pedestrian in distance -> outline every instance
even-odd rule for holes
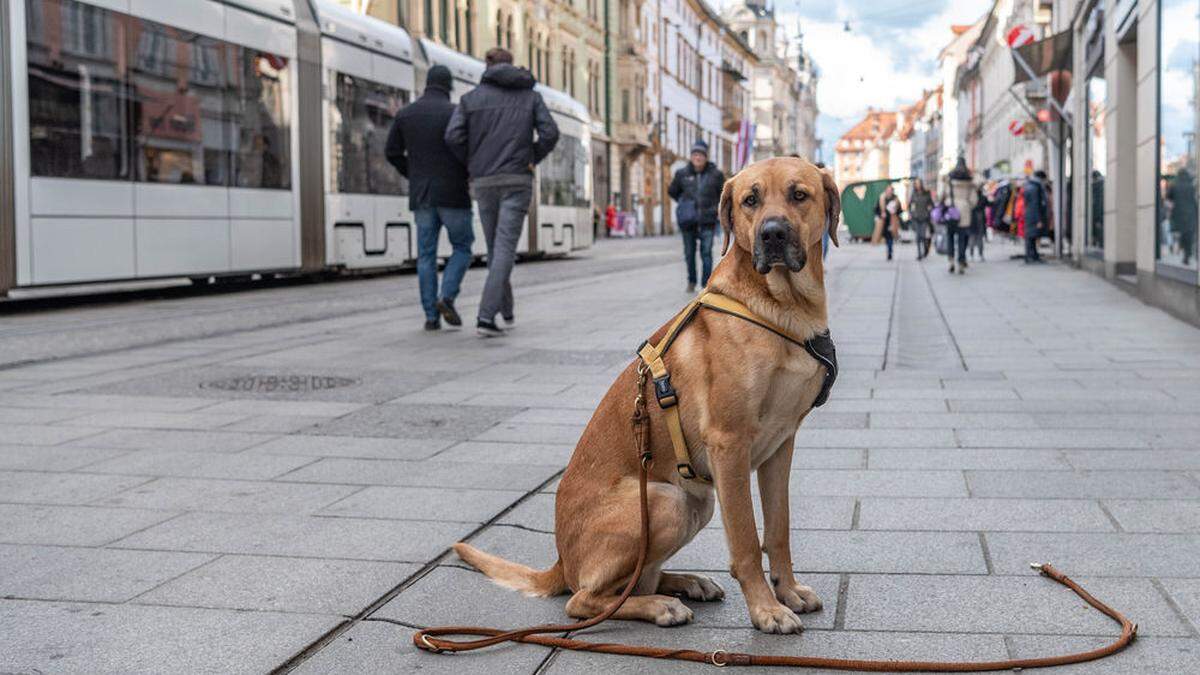
[[[947,204],[943,210],[943,220],[946,227],[949,247],[948,254],[950,259],[949,272],[963,274],[968,267],[966,250],[969,242],[970,224],[971,213],[975,210],[977,195],[977,188],[975,184],[973,174],[966,166],[964,157],[960,156],[956,165],[948,175]]]
[[[932,193],[926,188],[922,179],[918,178],[914,182],[912,194],[907,208],[914,233],[917,250],[917,259],[921,261],[928,253],[929,249],[928,238],[932,233],[932,221],[931,217],[934,201]]]
[[[478,86],[463,96],[445,132],[445,142],[456,156],[468,166],[471,192],[477,202],[487,245],[488,272],[477,315],[477,333],[482,337],[500,337],[506,332],[496,322],[497,315],[501,316],[510,330],[515,322],[513,294],[510,280],[516,257],[516,248],[528,214],[532,197],[534,167],[550,154],[559,139],[559,131],[540,94],[534,91],[536,81],[528,69],[514,67],[512,53],[496,46],[485,55],[486,69]]]
[[[1042,233],[1042,228],[1047,223],[1048,199],[1046,184],[1047,174],[1042,170],[1038,170],[1030,177],[1026,179],[1023,187],[1024,211],[1025,263],[1043,263],[1037,248],[1037,243]]]
[[[980,184],[976,190],[976,200],[970,214],[968,233],[968,258],[984,261],[984,245],[987,223],[987,214],[991,204],[984,186]]]
[[[452,74],[445,66],[435,65],[429,70],[423,95],[396,115],[389,133],[385,150],[386,159],[409,180],[409,202],[417,226],[418,274],[421,300],[425,315],[425,331],[441,329],[441,320],[452,326],[461,326],[461,318],[454,305],[463,278],[471,262],[474,235],[466,166],[446,146],[444,135],[455,108],[450,101]],[[453,250],[443,271],[440,295],[437,272],[437,251],[440,233],[444,226]]]
[[[1190,266],[1192,259],[1196,254],[1195,248],[1198,213],[1197,194],[1193,176],[1187,167],[1179,168],[1175,176],[1170,180],[1165,192],[1165,198],[1169,208],[1169,229],[1179,247],[1182,258],[1181,261],[1184,266]]]
[[[709,159],[709,148],[705,141],[698,139],[692,147],[688,164],[676,171],[668,190],[669,196],[676,201],[676,219],[683,241],[684,255],[687,266],[687,293],[695,292],[697,283],[696,254],[698,248],[702,266],[700,281],[701,288],[706,286],[713,267],[712,246],[716,231],[719,226],[718,209],[725,176]]]
[[[899,237],[901,216],[903,212],[900,201],[892,185],[890,183],[878,199],[874,209],[874,215],[881,224],[882,228],[882,235],[886,245],[887,253],[887,260],[892,260],[894,252],[894,242]]]

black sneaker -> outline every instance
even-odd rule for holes
[[[431,320],[427,320],[424,325],[424,331],[437,331],[441,329],[441,322],[437,319],[433,319]]]
[[[442,318],[448,324],[452,326],[461,326],[462,322],[461,318],[454,306],[452,299],[441,299],[437,301],[436,308]]]
[[[504,330],[502,329],[493,322],[480,319],[477,322],[477,334],[481,337],[485,338],[500,337],[504,336],[505,334]]]

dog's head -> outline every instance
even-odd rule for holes
[[[760,274],[767,274],[778,265],[792,272],[800,272],[807,262],[807,250],[820,243],[825,232],[829,232],[832,242],[837,245],[836,231],[840,216],[840,196],[832,176],[804,159],[784,157],[760,161],[745,168],[724,185],[719,209],[720,219],[725,234],[722,255],[734,244],[751,254],[754,267]]]

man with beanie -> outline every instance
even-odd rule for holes
[[[445,143],[468,167],[472,194],[477,201],[487,244],[488,272],[477,316],[477,332],[482,337],[499,337],[505,333],[496,323],[497,314],[501,315],[510,329],[513,325],[514,311],[510,278],[516,256],[516,247],[527,217],[533,192],[533,167],[551,153],[558,140],[559,132],[540,94],[534,91],[535,79],[527,69],[514,67],[511,52],[497,47],[488,51],[485,57],[486,68],[479,86],[463,96],[444,134]]]
[[[421,300],[426,317],[425,330],[437,330],[441,327],[439,316],[452,326],[461,326],[461,319],[454,306],[461,282],[472,259],[471,247],[474,240],[471,204],[468,190],[466,166],[445,146],[443,137],[455,107],[450,101],[452,74],[445,66],[435,65],[427,73],[425,90],[422,96],[397,114],[390,130],[385,151],[386,158],[409,182],[410,194],[409,203],[417,225],[418,273]],[[437,271],[437,252],[440,229],[445,226],[453,250],[445,266],[439,297]]]
[[[696,289],[697,275],[695,258],[698,243],[702,266],[701,287],[706,286],[713,267],[712,245],[716,230],[719,226],[718,209],[725,178],[723,174],[708,158],[708,144],[702,140],[697,140],[691,149],[690,162],[676,172],[668,190],[669,196],[676,201],[676,221],[683,239],[684,255],[687,266],[687,293],[693,293]]]

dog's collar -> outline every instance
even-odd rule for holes
[[[772,332],[784,339],[805,349],[809,355],[824,367],[825,374],[821,388],[811,407],[818,407],[826,402],[837,375],[838,370],[835,347],[828,330],[805,340],[800,340],[781,327],[757,315],[741,302],[717,293],[706,292],[686,306],[669,327],[662,339],[656,345],[646,341],[638,348],[638,355],[651,373],[656,400],[664,412],[677,463],[677,471],[685,478],[711,482],[711,478],[697,473],[692,465],[678,410],[678,395],[671,383],[663,358],[676,338],[702,307],[740,318]]]

